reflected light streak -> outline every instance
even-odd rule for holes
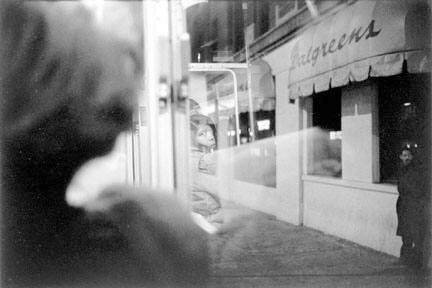
[[[217,195],[225,202],[241,203],[252,209],[260,207],[249,207],[258,203],[249,203],[250,194],[249,187],[256,185],[263,185],[269,189],[276,188],[276,172],[287,165],[275,156],[280,156],[283,150],[291,158],[293,153],[298,153],[300,143],[310,141],[314,142],[314,158],[313,169],[315,174],[334,176],[341,172],[340,160],[328,156],[332,153],[336,156],[340,151],[340,146],[334,141],[329,141],[329,131],[316,128],[311,128],[302,131],[298,131],[256,141],[239,146],[226,148],[212,152],[216,163],[216,175],[212,175],[200,173],[200,179],[211,192]],[[112,154],[92,160],[81,168],[75,176],[68,189],[67,200],[70,205],[77,206],[86,206],[86,202],[92,201],[105,189],[114,184],[124,182],[119,172],[127,159],[114,150]],[[229,226],[231,221],[236,219],[231,218],[225,222]],[[194,220],[199,222],[200,218]]]

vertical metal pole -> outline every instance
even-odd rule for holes
[[[171,86],[171,130],[172,138],[173,176],[175,192],[180,201],[189,207],[190,201],[189,147],[189,123],[187,101],[189,91],[189,77],[190,47],[190,41],[189,34],[186,33],[186,25],[185,20],[186,14],[180,1],[168,1],[169,21],[169,55],[170,53],[169,71]]]
[[[249,56],[249,40],[246,31],[247,16],[248,6],[246,2],[243,2],[242,5],[244,24],[244,31],[245,53],[245,60],[248,67],[246,73],[247,71],[247,83],[249,114],[250,128],[250,132],[251,142],[255,141],[255,130],[254,111],[252,93],[252,85],[251,68]]]
[[[215,107],[215,122],[218,123],[219,123],[219,96],[220,98],[219,93],[219,89],[217,84],[215,87],[216,88],[216,92]]]
[[[146,151],[149,159],[150,165],[149,174],[150,174],[148,186],[157,187],[159,182],[158,163],[159,153],[159,148],[158,141],[159,137],[158,124],[159,111],[158,102],[159,89],[161,89],[158,85],[159,71],[155,68],[159,66],[155,43],[159,41],[157,29],[150,29],[152,23],[157,23],[156,18],[160,12],[157,9],[157,3],[154,1],[143,1],[143,21],[144,43],[151,43],[148,45],[144,45],[145,70],[144,76],[146,99],[145,98],[148,114],[147,118],[148,132],[148,143],[149,151]]]
[[[171,102],[171,124],[172,132],[171,130],[172,135],[173,159],[173,167],[174,171],[173,176],[173,183],[174,188],[178,188],[177,181],[177,177],[178,171],[175,171],[177,165],[176,164],[177,160],[176,153],[177,153],[176,148],[176,134],[175,111],[177,107],[177,103],[178,97],[173,93],[177,93],[175,87],[174,63],[177,59],[173,56],[175,55],[174,38],[175,37],[172,25],[173,25],[173,18],[176,16],[174,15],[173,2],[168,0],[168,5],[169,37],[168,36],[169,42],[169,47],[170,57],[169,66],[170,88],[170,93],[171,99],[167,100]]]
[[[136,180],[136,164],[135,166],[136,161],[135,156],[136,158],[135,151],[136,147],[135,142],[135,130],[136,128],[133,122],[132,123],[131,135],[132,155],[132,177],[133,185],[135,186],[137,185]]]
[[[145,153],[142,151],[141,134],[141,115],[140,106],[139,105],[137,110],[136,110],[138,114],[137,117],[137,125],[136,130],[137,128],[137,139],[138,147],[137,151],[138,163],[138,182],[139,186],[143,185],[143,179],[142,175],[144,170],[143,171],[142,162],[142,153]],[[140,92],[140,96],[141,98],[141,94]]]
[[[238,88],[237,90],[238,84],[237,79],[235,74],[231,69],[230,71],[233,76],[234,85],[235,89],[234,90],[235,108],[235,123],[236,129],[235,133],[236,137],[236,146],[240,146],[240,137],[239,132],[240,128],[239,119],[238,97]]]

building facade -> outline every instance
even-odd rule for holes
[[[398,195],[396,184],[396,171],[399,148],[403,145],[411,145],[418,150],[421,156],[430,160],[430,97],[430,2],[401,0],[397,1],[303,1],[265,2],[266,10],[255,9],[252,0],[249,4],[242,25],[246,34],[251,61],[265,61],[270,66],[275,85],[275,116],[276,136],[274,140],[276,152],[275,187],[251,184],[246,189],[236,180],[225,186],[232,190],[224,196],[247,206],[272,214],[290,223],[311,227],[398,257],[401,240],[395,234],[397,223],[395,206]],[[245,62],[244,49],[235,50],[232,44],[232,61]],[[235,39],[228,37],[227,43]]]

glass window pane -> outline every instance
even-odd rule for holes
[[[341,146],[342,142],[341,119],[341,93],[340,89],[332,89],[332,90],[314,95],[313,97],[312,120],[313,129],[308,140],[310,143],[313,151],[309,160],[311,169],[310,173],[314,175],[330,176],[335,177],[341,177],[342,173],[341,160]]]
[[[411,149],[417,158],[425,158],[428,143],[428,110],[425,104],[430,91],[429,86],[430,78],[424,75],[402,75],[386,78],[379,79],[381,97],[379,99],[379,124],[380,146],[380,177],[382,182],[396,183],[398,167],[400,162],[399,155],[403,147]]]

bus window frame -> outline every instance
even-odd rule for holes
[[[237,77],[236,74],[232,69],[247,69],[249,68],[248,64],[244,63],[216,63],[218,64],[210,63],[189,63],[189,72],[226,72],[230,73],[233,77],[234,87],[235,112],[236,134],[236,146],[240,146],[240,136],[239,129],[240,125],[239,120],[238,93]],[[216,94],[217,100],[220,97]],[[251,110],[251,107],[248,108]]]

